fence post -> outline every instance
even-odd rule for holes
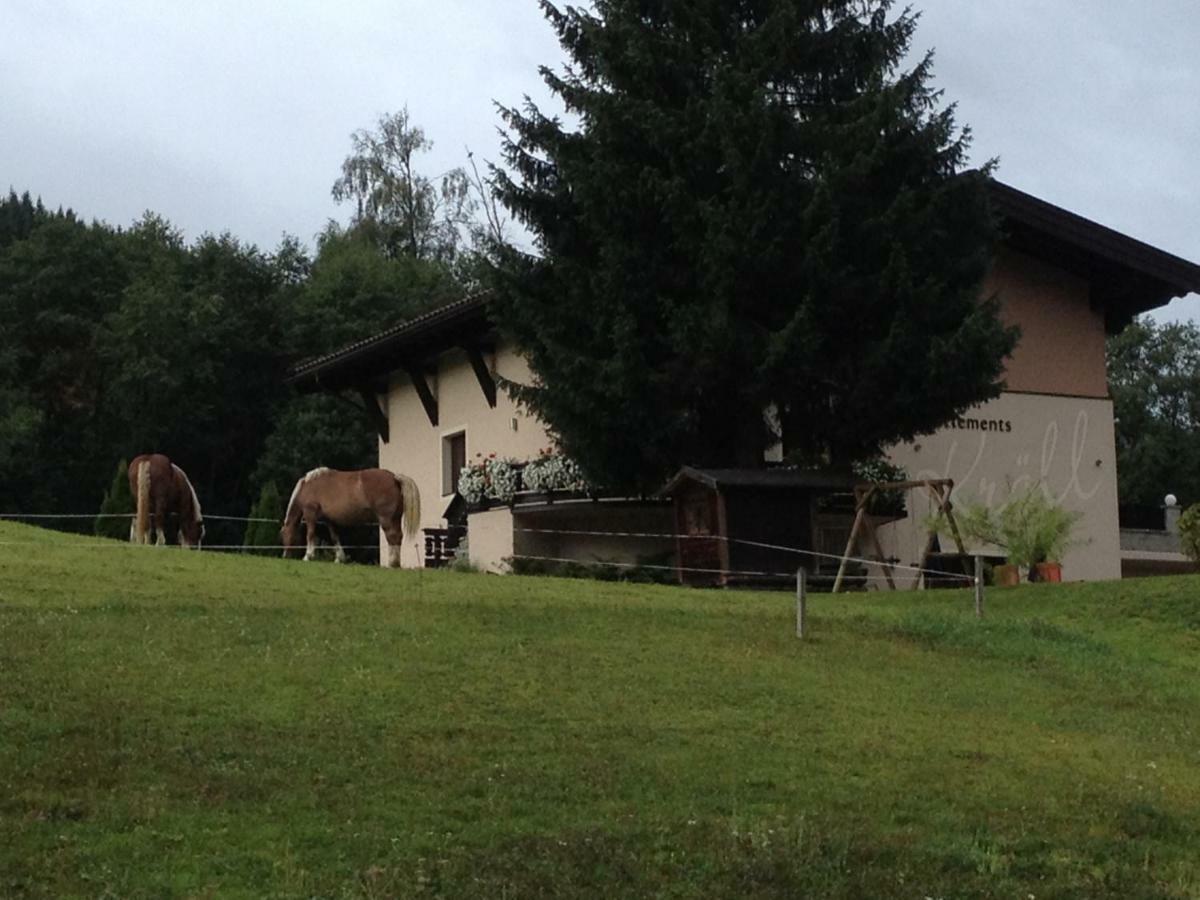
[[[983,618],[984,585],[983,580],[983,560],[982,556],[977,554],[974,558],[974,583],[975,611],[977,618]]]
[[[803,566],[797,569],[796,616],[796,638],[804,638],[806,616],[807,572]]]

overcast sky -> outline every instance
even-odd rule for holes
[[[309,243],[329,217],[346,217],[328,196],[353,131],[404,105],[436,145],[423,168],[430,175],[463,163],[468,146],[484,159],[498,154],[496,102],[515,104],[526,94],[552,108],[535,70],[539,63],[558,64],[562,53],[533,0],[279,0],[196,0],[188,4],[148,0],[0,0],[0,185],[38,193],[49,206],[68,205],[86,217],[127,225],[148,208],[167,217],[190,237],[225,230],[270,250],[286,231]],[[916,50],[936,47],[935,80],[974,131],[975,162],[998,156],[1001,180],[1192,261],[1200,261],[1200,22],[1194,0],[924,0]],[[1200,318],[1200,296],[1174,302],[1164,317]]]

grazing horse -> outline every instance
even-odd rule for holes
[[[304,560],[312,560],[316,549],[316,528],[319,519],[325,519],[334,541],[337,562],[345,562],[346,556],[334,527],[367,524],[377,521],[386,536],[389,551],[386,566],[400,566],[400,550],[405,536],[412,538],[417,534],[421,519],[419,490],[411,478],[379,468],[349,471],[316,468],[298,480],[290,498],[281,531],[285,559],[295,540],[301,518],[307,525],[307,547]]]
[[[152,528],[157,530],[157,545],[165,545],[169,517],[173,515],[178,518],[178,541],[182,546],[199,548],[204,535],[201,507],[193,487],[185,473],[163,454],[144,454],[134,458],[128,469],[130,489],[136,500],[136,515],[131,525],[130,542],[142,544],[149,543]]]

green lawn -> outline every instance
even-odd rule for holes
[[[976,621],[969,591],[811,598],[809,640],[795,640],[793,599],[785,594],[723,592],[551,579],[382,570],[137,547],[0,523],[0,897],[767,897],[922,898],[1200,897],[1200,578],[989,590],[986,620]]]

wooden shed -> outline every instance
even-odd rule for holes
[[[847,537],[853,518],[853,478],[787,467],[756,469],[700,469],[684,466],[660,493],[673,498],[678,572],[681,583],[700,586],[721,586],[777,583],[792,578],[798,567],[819,568],[820,558],[796,553],[794,549],[824,552]],[[851,498],[847,512],[830,512],[818,508],[836,496]],[[826,561],[836,570],[836,560]]]

